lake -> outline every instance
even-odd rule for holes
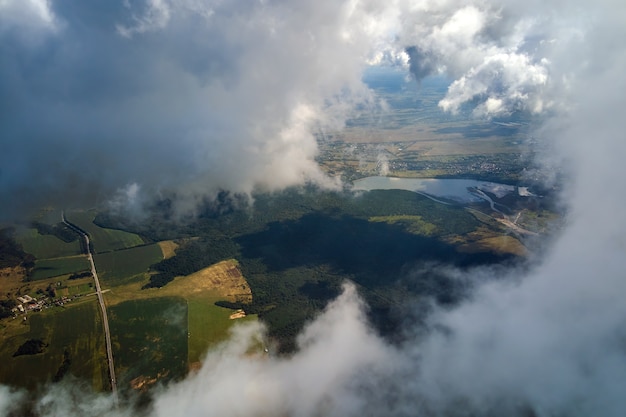
[[[401,178],[391,177],[374,176],[364,178],[354,181],[353,186],[353,190],[363,190],[367,191],[376,190],[401,189],[426,194],[430,196],[460,203],[468,203],[484,201],[485,198],[469,191],[473,188],[494,194],[498,197],[502,197],[508,194],[516,191],[515,186],[496,183],[492,182],[466,179],[445,179],[423,178]]]

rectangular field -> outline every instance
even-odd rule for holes
[[[82,271],[90,270],[91,268],[90,264],[86,256],[82,255],[64,258],[37,260],[35,263],[35,267],[29,279],[32,280],[41,280],[53,277],[60,276]]]
[[[2,383],[33,389],[44,382],[71,375],[85,381],[97,391],[110,389],[107,376],[108,372],[104,343],[104,338],[97,301],[94,297],[93,301],[80,303],[62,310],[58,309],[30,315],[26,321],[15,326],[23,326],[23,331],[15,327],[12,336],[6,338],[0,346],[0,379]],[[40,340],[47,345],[40,354],[13,356],[19,347],[29,339]]]
[[[18,242],[22,244],[24,251],[33,255],[38,259],[42,259],[57,258],[77,255],[81,255],[81,248],[78,240],[69,243],[65,242],[54,236],[50,235],[42,235],[38,233],[36,229],[30,228],[20,230],[16,237]]]
[[[124,390],[133,389],[140,390],[153,384],[157,381],[164,382],[180,379],[185,376],[188,368],[187,361],[188,341],[187,302],[181,297],[161,297],[141,300],[131,300],[111,307],[109,313],[113,347],[119,389]]]
[[[144,280],[144,274],[148,272],[149,267],[163,259],[162,251],[158,244],[150,244],[152,245],[139,246],[132,248],[99,254],[95,255],[94,259],[99,276],[105,285],[112,286],[122,285],[131,281]]]
[[[93,211],[73,211],[66,214],[68,221],[75,224],[88,233],[93,244],[94,250],[97,253],[107,252],[141,245],[145,244],[139,235],[119,230],[102,228],[93,223],[96,213]]]

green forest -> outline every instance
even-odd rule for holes
[[[179,275],[187,275],[224,259],[237,258],[254,295],[252,304],[223,303],[225,307],[242,308],[249,314],[257,314],[269,327],[270,336],[278,341],[282,352],[295,350],[295,335],[339,293],[342,283],[349,280],[356,284],[369,307],[368,314],[380,333],[392,337],[402,317],[395,316],[399,306],[410,299],[433,296],[439,303],[454,303],[463,292],[445,274],[439,273],[437,268],[424,268],[425,265],[442,265],[466,268],[481,265],[517,261],[513,255],[499,255],[489,252],[463,253],[447,241],[450,236],[465,235],[481,227],[488,227],[462,207],[440,204],[413,192],[398,190],[383,190],[360,193],[322,191],[310,188],[288,190],[282,193],[254,195],[254,205],[243,204],[241,199],[224,193],[215,201],[207,202],[199,216],[192,221],[168,220],[175,218],[171,201],[164,200],[153,208],[150,219],[140,224],[132,224],[123,218],[104,213],[98,215],[94,222],[100,226],[126,230],[137,234],[150,241],[177,239],[180,244],[175,256],[152,265],[153,274],[145,287],[162,287]],[[416,216],[428,227],[426,232],[405,223]]]

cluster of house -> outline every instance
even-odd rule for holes
[[[24,295],[16,297],[21,304],[18,304],[14,309],[13,307],[12,312],[16,314],[20,313],[24,313],[28,311],[41,311],[45,304],[45,300],[39,300],[28,295]]]
[[[32,311],[37,312],[49,307],[53,305],[62,306],[66,303],[70,302],[72,300],[65,296],[55,299],[51,299],[45,296],[41,297],[40,299],[32,297],[28,295],[24,295],[16,297],[21,304],[19,304],[11,310],[15,315]]]

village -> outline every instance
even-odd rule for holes
[[[17,296],[16,300],[20,303],[10,310],[13,314],[13,320],[23,315],[23,320],[27,320],[27,313],[36,312],[41,312],[42,310],[54,307],[63,307],[67,304],[84,296],[83,294],[76,294],[72,296],[67,296],[63,295],[59,297],[56,296],[56,292],[52,286],[47,290],[48,294],[42,290],[38,290],[39,297],[33,297],[26,295]],[[60,287],[60,281],[58,284]],[[88,295],[94,295],[94,293]]]

